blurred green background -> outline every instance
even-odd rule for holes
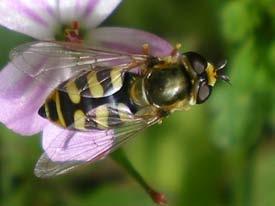
[[[153,186],[167,195],[170,205],[202,206],[275,206],[275,100],[275,5],[273,0],[205,1],[170,0],[170,1],[149,0],[129,1],[123,2],[120,6],[104,24],[136,28],[152,32],[166,39],[174,44],[178,42],[182,43],[184,51],[197,51],[212,61],[218,63],[225,59],[228,60],[227,70],[232,82],[232,87],[219,81],[209,101],[202,105],[194,106],[189,112],[179,112],[166,119],[162,125],[156,125],[139,134],[135,139],[124,146],[130,160],[146,180]],[[34,165],[41,152],[39,135],[29,138],[23,138],[13,133],[1,125],[0,138],[1,187],[0,206],[53,206],[57,205],[80,206],[111,206],[115,205],[126,206],[147,206],[154,204],[137,183],[127,173],[111,160],[107,159],[96,164],[63,176],[50,179],[38,179],[33,174]],[[9,50],[21,43],[32,40],[27,37],[1,28],[0,66],[3,67],[8,61]]]

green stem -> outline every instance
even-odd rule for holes
[[[253,181],[255,165],[255,161],[256,153],[260,143],[260,139],[259,142],[257,142],[253,145],[251,147],[248,151],[246,155],[246,166],[244,170],[244,200],[245,206],[251,206],[253,205],[252,201],[253,202],[252,196],[253,192],[252,187],[253,189]]]
[[[246,167],[244,169],[244,183],[243,181],[244,187],[244,206],[251,206],[252,204],[252,190],[253,172],[253,167],[254,167],[252,158],[248,157],[247,164],[246,162]]]
[[[119,149],[114,152],[113,152],[111,156],[114,161],[115,161],[127,171],[142,187],[150,196],[154,202],[160,205],[165,205],[167,202],[165,195],[162,193],[158,192],[151,187],[138,172],[129,160],[124,150],[123,149]]]

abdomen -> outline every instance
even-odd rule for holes
[[[132,102],[129,96],[129,89],[131,86],[131,75],[127,74],[125,76],[122,88],[117,92],[109,96],[98,98],[91,98],[80,96],[78,101],[71,95],[64,91],[54,90],[51,95],[50,94],[43,106],[38,111],[39,115],[49,120],[55,124],[64,128],[75,130],[79,130],[84,131],[90,129],[106,129],[116,127],[117,125],[122,123],[120,116],[121,115],[119,111],[126,110],[133,114],[137,112],[139,108]]]

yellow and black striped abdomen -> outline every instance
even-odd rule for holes
[[[62,90],[67,90],[68,94],[72,97],[74,97],[76,101],[79,99],[79,96],[83,96],[87,97],[98,98],[105,97],[113,94],[121,89],[123,81],[123,74],[120,69],[116,68],[110,69],[105,69],[104,67],[99,69],[101,70],[99,71],[95,71],[93,70],[88,72],[81,75],[76,78],[71,79],[65,82],[61,85]]]
[[[63,107],[62,102],[60,102],[60,93],[58,90],[54,90],[51,94],[47,99],[46,101],[39,110],[38,112],[40,116],[41,116],[48,119],[56,124],[61,126],[63,127],[67,127],[68,125],[64,118],[64,109],[60,107]],[[66,116],[65,117],[66,119]]]
[[[122,118],[123,114],[118,111],[127,110],[127,109],[133,113],[137,112],[137,106],[131,101],[129,96],[129,92],[131,81],[131,75],[126,75],[123,85],[119,91],[111,95],[103,97],[95,98],[88,97],[82,96],[72,92],[73,89],[77,89],[76,87],[68,88],[68,90],[66,91],[55,90],[47,99],[44,105],[40,108],[38,113],[43,117],[48,119],[54,123],[62,127],[71,129],[82,130],[84,131],[88,129],[103,129],[112,128],[121,123]]]

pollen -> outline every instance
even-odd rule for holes
[[[72,22],[68,24],[64,24],[58,28],[57,28],[56,32],[55,37],[56,40],[72,42],[76,43],[80,43],[83,41],[85,33],[86,33],[84,29],[82,28],[80,23],[77,21],[72,21]]]

